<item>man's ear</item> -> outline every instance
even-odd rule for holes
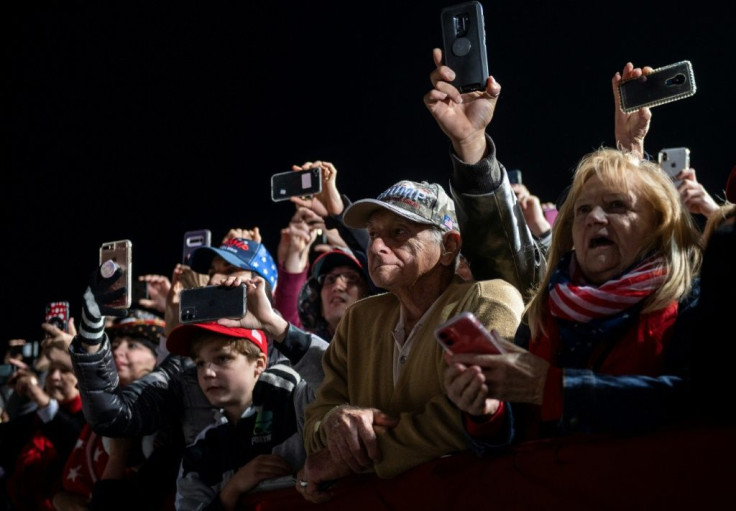
[[[460,234],[456,231],[449,231],[444,234],[442,240],[442,253],[439,261],[444,265],[450,265],[454,263],[461,248],[462,243]]]

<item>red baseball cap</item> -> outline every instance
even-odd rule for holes
[[[327,252],[320,254],[313,262],[311,271],[313,277],[317,278],[321,275],[327,273],[334,268],[338,266],[351,266],[358,270],[362,273],[363,269],[362,265],[352,254],[338,248],[335,248]]]
[[[221,325],[216,322],[207,322],[205,323],[195,323],[183,324],[173,329],[167,338],[166,343],[167,350],[173,354],[183,356],[190,356],[190,350],[192,338],[203,330],[208,331],[235,339],[247,339],[257,346],[263,353],[267,355],[267,339],[265,334],[262,330],[229,327]]]

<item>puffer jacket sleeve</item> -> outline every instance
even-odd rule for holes
[[[134,436],[152,433],[171,422],[171,418],[181,416],[182,396],[175,395],[182,390],[178,376],[183,372],[184,358],[170,355],[152,372],[121,389],[109,341],[106,334],[98,352],[90,354],[82,347],[79,337],[75,337],[69,349],[82,400],[84,416],[97,434],[107,436]]]

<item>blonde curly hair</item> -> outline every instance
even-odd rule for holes
[[[669,178],[656,164],[639,158],[633,154],[615,149],[602,147],[584,156],[577,165],[567,197],[559,209],[558,215],[553,226],[551,244],[548,254],[548,268],[544,278],[527,306],[527,319],[534,339],[543,330],[543,319],[548,311],[549,282],[561,259],[574,248],[572,233],[575,203],[589,180],[595,176],[613,191],[627,193],[633,191],[642,196],[653,212],[655,220],[652,231],[639,249],[639,257],[654,253],[663,257],[667,277],[663,285],[645,300],[642,312],[648,312],[660,309],[684,296],[690,291],[694,277],[698,274],[702,259],[702,252],[699,242],[699,233],[691,215],[682,204],[679,194]]]

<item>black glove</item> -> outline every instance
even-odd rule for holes
[[[83,294],[83,302],[82,319],[79,330],[79,334],[85,344],[92,345],[100,344],[104,338],[105,316],[126,317],[127,309],[115,309],[106,305],[125,294],[127,289],[123,287],[113,290],[108,289],[122,274],[122,270],[118,267],[110,277],[106,278],[101,275],[99,267],[94,271],[90,279],[90,283]]]

